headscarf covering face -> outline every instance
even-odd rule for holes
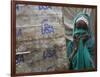
[[[81,14],[77,16],[74,21],[74,28],[73,33],[74,41],[73,42],[78,40],[79,41],[75,43],[79,44],[77,45],[77,49],[76,52],[71,61],[72,63],[72,69],[76,70],[89,69],[93,69],[94,67],[94,63],[93,63],[91,55],[88,48],[87,44],[86,44],[88,40],[90,35],[91,35],[89,32],[89,27],[88,29],[89,23],[89,16],[86,14]],[[72,46],[70,42],[69,48],[70,47],[74,46],[73,45]],[[73,51],[74,50],[71,51],[72,53]],[[70,50],[67,51],[69,52]],[[84,41],[85,39],[85,43]]]
[[[89,22],[88,15],[80,14],[82,15],[78,15],[80,16],[75,18],[74,27],[73,33],[74,39],[77,39],[78,37],[78,41],[80,39],[87,39],[85,38],[89,36],[89,33],[88,28]]]

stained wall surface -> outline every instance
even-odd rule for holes
[[[63,23],[62,22],[62,7],[49,6],[45,6],[27,5],[17,5],[16,8],[16,43],[17,41],[16,50],[16,57],[17,55],[16,62],[16,71],[17,73],[34,72],[43,72],[59,70],[64,70],[68,69],[68,62],[66,50],[66,41],[64,37],[65,36]]]

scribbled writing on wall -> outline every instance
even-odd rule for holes
[[[43,52],[43,59],[45,59],[53,57],[57,58],[56,51],[56,50],[52,48],[48,48],[47,50]]]
[[[39,6],[39,10],[45,10],[52,9],[50,6]]]
[[[22,29],[20,28],[18,29],[16,29],[16,36],[18,36],[22,35]]]
[[[19,54],[21,55],[16,55],[16,64],[19,64],[20,62],[24,62],[24,59],[23,54]]]
[[[19,5],[16,5],[16,10],[19,10]]]
[[[47,23],[46,23],[42,25],[41,29],[41,33],[44,34],[54,33],[54,29],[53,26]]]

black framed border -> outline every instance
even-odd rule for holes
[[[73,4],[68,4],[56,3],[52,3],[48,2],[50,3],[46,2],[38,2],[24,1],[11,1],[11,75],[12,77],[17,76],[22,76],[37,75],[52,74],[68,73],[75,73],[84,72],[88,72],[97,71],[97,6],[95,5],[87,5]],[[91,70],[70,70],[62,71],[64,70],[60,71],[48,72],[37,72],[33,73],[33,72],[28,73],[24,73],[16,74],[16,4],[22,4],[37,5],[43,5],[54,6],[69,7],[74,7],[79,8],[77,7],[82,8],[95,8],[95,14],[96,12],[95,19],[96,17],[95,22],[95,62],[96,66],[95,69]]]

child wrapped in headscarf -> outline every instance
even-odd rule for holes
[[[86,14],[80,14],[75,18],[74,22],[73,26],[74,24],[73,35],[73,41],[70,41],[68,44],[67,49],[67,53],[69,58],[70,64],[70,69],[77,70],[81,70],[86,69],[90,70],[88,69],[93,69],[94,67],[93,55],[94,43],[94,38],[92,34],[89,29],[90,22],[89,20],[89,16]]]

